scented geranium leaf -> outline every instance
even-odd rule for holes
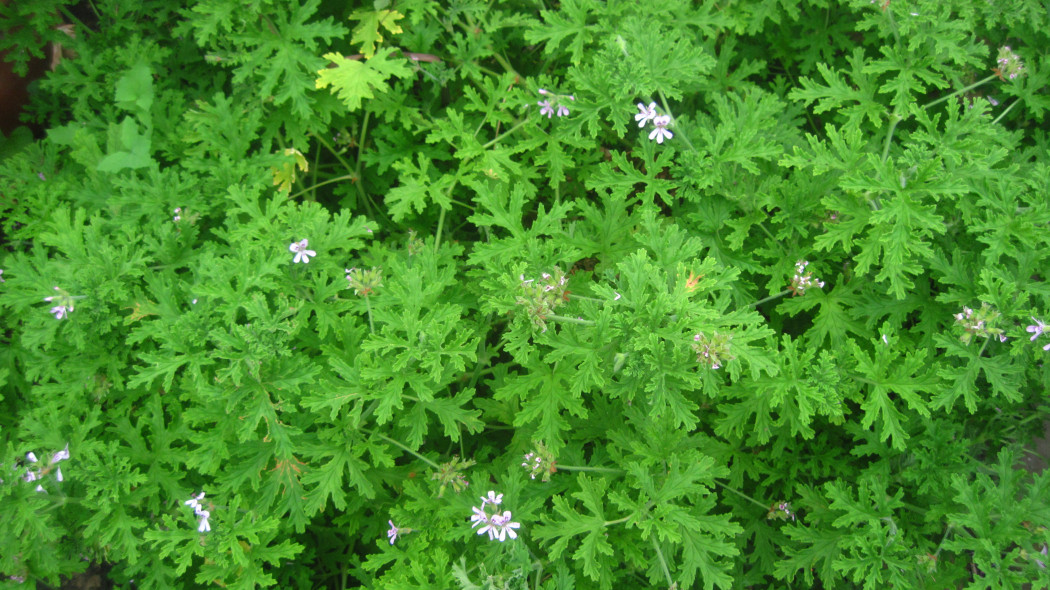
[[[1043,587],[1050,583],[1050,572],[1046,567],[1046,556],[1040,554],[1040,547],[1047,542],[1047,528],[1031,524],[1050,520],[1050,506],[1045,499],[1050,496],[1050,469],[1034,477],[1023,469],[1017,469],[1018,458],[1011,450],[1001,449],[989,473],[979,472],[952,475],[951,480],[954,504],[948,516],[954,534],[945,538],[944,549],[973,560],[972,564],[985,574],[982,578],[984,587],[1021,587],[1029,583],[1033,587]]]
[[[598,165],[596,173],[586,178],[586,184],[589,189],[606,193],[613,202],[629,201],[641,195],[643,203],[654,203],[657,196],[665,205],[674,202],[675,182],[663,177],[665,169],[673,162],[673,152],[666,150],[656,150],[651,142],[643,145],[641,152],[642,161],[635,165],[624,152],[616,151],[610,152],[611,160]]]
[[[322,59],[316,55],[322,45],[345,34],[345,28],[334,23],[330,17],[323,20],[310,22],[320,5],[320,0],[304,0],[290,3],[282,11],[268,11],[262,17],[267,25],[240,28],[229,34],[230,40],[245,49],[230,61],[237,64],[233,78],[236,83],[252,82],[262,97],[272,96],[275,105],[289,103],[294,114],[304,119],[310,117],[315,99],[309,95],[314,86],[312,75],[333,58],[327,55]]]
[[[376,492],[375,487],[367,475],[370,465],[360,458],[371,443],[360,439],[360,435],[352,435],[350,440],[344,440],[340,445],[331,440],[323,446],[319,445],[314,451],[306,453],[314,467],[302,477],[302,484],[309,490],[306,495],[306,511],[312,515],[324,510],[330,497],[335,510],[345,510],[347,506],[347,492],[343,482],[344,476],[360,495],[369,499],[375,498]]]
[[[403,30],[396,22],[405,16],[396,10],[357,10],[350,15],[348,19],[360,21],[353,27],[351,43],[360,43],[360,50],[366,59],[371,59],[375,53],[376,45],[383,42],[382,29],[384,28],[392,34],[400,34]]]
[[[909,437],[907,433],[908,417],[897,408],[898,400],[903,400],[909,410],[925,417],[929,417],[929,409],[921,394],[934,392],[939,381],[926,360],[926,351],[920,349],[913,352],[904,352],[881,341],[876,341],[872,356],[863,351],[857,343],[851,341],[849,347],[857,364],[857,371],[864,377],[861,381],[868,389],[867,399],[860,404],[865,416],[861,420],[862,427],[867,428],[878,422],[880,426],[879,441],[885,441],[889,438],[894,449],[904,450]]]
[[[604,499],[608,485],[604,478],[591,478],[581,472],[576,479],[579,490],[571,494],[575,502],[560,494],[553,497],[555,519],[535,528],[535,537],[542,542],[553,541],[548,554],[555,559],[560,557],[575,536],[584,535],[572,557],[589,579],[597,581],[607,576],[609,571],[617,566],[613,548],[605,537],[606,520],[604,516]],[[576,507],[577,501],[585,512],[579,512]]]
[[[849,80],[844,79],[842,73],[822,63],[817,63],[817,68],[823,79],[823,84],[805,76],[799,78],[799,87],[791,90],[789,98],[803,101],[806,105],[815,104],[812,110],[816,113],[834,112],[837,119],[845,119],[844,126],[845,130],[859,130],[866,117],[876,128],[881,127],[886,113],[886,108],[876,96],[877,90],[877,80],[867,74],[865,67],[865,51],[857,46],[847,60],[850,66]]]
[[[434,203],[446,210],[451,208],[451,189],[457,184],[457,175],[443,174],[431,165],[431,159],[421,153],[417,153],[414,161],[410,158],[405,158],[394,163],[392,168],[399,173],[398,185],[388,191],[386,197],[391,217],[396,221],[401,221],[413,211],[423,213],[429,203]]]
[[[947,381],[947,385],[931,398],[930,402],[933,408],[942,408],[950,412],[957,399],[961,396],[967,409],[971,414],[976,414],[979,402],[977,380],[982,374],[991,386],[991,392],[995,397],[999,397],[1012,401],[1020,401],[1020,383],[1024,370],[1004,354],[988,355],[982,354],[985,348],[976,341],[968,345],[949,335],[938,334],[933,337],[938,346],[945,349],[944,356],[959,360],[942,364],[938,370],[938,375]],[[982,398],[991,398],[985,394]]]
[[[579,393],[574,393],[566,379],[572,374],[540,361],[538,357],[534,356],[524,364],[522,374],[508,377],[495,393],[496,400],[518,399],[522,409],[515,416],[514,426],[521,427],[535,424],[535,438],[545,441],[552,451],[559,451],[565,444],[563,433],[571,428],[569,417],[587,418],[588,412]]]
[[[132,117],[125,117],[118,127],[110,127],[110,138],[107,155],[98,162],[96,169],[101,172],[115,172],[126,169],[137,169],[152,166],[154,162],[151,157],[151,134],[148,129],[140,132],[139,126]]]
[[[570,61],[579,66],[586,45],[590,43],[594,36],[598,32],[594,22],[598,15],[607,15],[611,17],[615,7],[611,6],[607,7],[594,0],[567,0],[560,4],[558,10],[541,10],[540,14],[543,24],[536,23],[525,32],[525,39],[532,44],[544,43],[544,53],[550,55],[559,50],[562,43],[568,40],[568,49],[571,53]]]
[[[374,98],[376,93],[388,92],[387,80],[392,77],[403,78],[411,76],[412,72],[403,59],[391,59],[392,48],[382,48],[372,58],[362,61],[349,59],[339,54],[327,53],[324,58],[331,61],[335,66],[317,71],[316,88],[321,89],[331,87],[330,91],[338,96],[351,111],[361,108],[363,100]]]

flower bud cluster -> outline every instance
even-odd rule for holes
[[[781,502],[772,506],[771,506],[767,514],[767,519],[787,520],[796,521],[796,516],[791,507],[790,503],[786,502]]]
[[[382,286],[382,269],[378,267],[374,267],[367,270],[356,268],[351,268],[345,269],[347,279],[349,284],[348,287],[354,289],[355,294],[366,297],[374,293],[375,289]]]
[[[452,461],[441,464],[437,472],[431,474],[431,480],[438,480],[441,484],[439,488],[438,497],[442,497],[448,486],[452,486],[453,490],[457,493],[459,493],[467,488],[469,484],[462,472],[476,463],[472,460],[462,460],[458,457],[453,457]]]
[[[733,335],[727,334],[721,334],[714,332],[710,338],[702,332],[694,335],[692,346],[697,355],[697,362],[704,366],[717,370],[726,362],[735,358],[730,352],[730,346]]]
[[[968,344],[976,337],[997,337],[1001,342],[1007,340],[1003,330],[994,326],[1001,314],[983,302],[981,308],[976,311],[968,307],[964,307],[961,312],[954,314],[955,324],[963,327],[964,332],[960,339],[963,343]]]
[[[1025,69],[1020,57],[1007,45],[999,49],[997,60],[998,67],[996,71],[1001,78],[1012,80],[1025,73]]]
[[[557,471],[556,462],[553,455],[542,442],[536,443],[535,450],[526,454],[521,466],[530,471],[530,478],[534,480],[540,474],[542,482],[548,482],[552,474]]]
[[[805,270],[810,262],[803,260],[799,260],[795,266],[796,272],[792,279],[790,288],[794,295],[803,295],[807,289],[812,287],[821,288],[826,284],[821,280],[813,277],[811,272]]]
[[[553,274],[549,273],[542,273],[540,279],[526,279],[523,273],[519,277],[521,293],[516,300],[516,304],[525,306],[533,326],[544,333],[547,328],[545,319],[568,300],[567,277],[560,268],[555,267]]]
[[[476,533],[480,535],[487,533],[490,539],[504,542],[507,537],[514,539],[518,536],[515,529],[520,528],[520,523],[512,522],[512,514],[509,510],[501,512],[496,508],[491,515],[486,510],[487,504],[496,507],[502,503],[503,494],[498,494],[494,491],[489,491],[486,497],[481,497],[481,507],[472,507],[471,528],[481,526]]]

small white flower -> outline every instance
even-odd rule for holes
[[[658,116],[653,119],[654,129],[649,135],[650,140],[656,140],[658,144],[662,144],[665,139],[669,139],[673,137],[673,133],[666,128],[670,123],[670,116],[666,115]]]
[[[0,269],[0,283],[4,283],[5,281],[2,277],[3,271],[4,273],[3,269]]]
[[[388,520],[388,524],[392,527],[386,532],[388,536],[390,545],[394,544],[400,532],[399,528],[391,521],[393,520]]]
[[[639,128],[643,127],[651,120],[657,117],[656,108],[656,102],[652,102],[646,107],[643,103],[638,103],[637,106],[640,112],[635,115],[635,120],[639,122]]]
[[[562,104],[558,104],[556,115],[559,117],[567,116],[570,112],[568,108]]]
[[[69,312],[73,310],[70,306],[70,309],[63,305],[58,305],[60,306],[55,306],[50,309],[49,312],[54,315],[57,320],[62,320],[67,316]]]
[[[471,528],[475,527],[479,524],[488,524],[489,520],[488,515],[484,512],[483,508],[472,507],[473,515],[472,513],[471,519],[472,523]]]
[[[309,263],[309,257],[315,257],[317,252],[307,249],[308,243],[308,239],[304,239],[298,242],[293,242],[288,249],[296,254],[293,260],[293,263],[297,263],[301,262],[305,263]]]
[[[197,530],[202,533],[211,531],[209,520],[210,516],[210,512],[206,510],[202,510],[199,515],[200,519]]]
[[[549,118],[551,118],[555,112],[553,108],[548,100],[541,101],[536,102],[541,108],[540,112],[541,116],[545,115]]]
[[[615,296],[613,300],[616,301],[618,301],[621,297],[621,296],[618,292],[614,292]]]

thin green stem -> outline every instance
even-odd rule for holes
[[[921,106],[921,108],[926,109],[933,106],[976,88],[996,78],[998,75],[993,74],[981,80],[945,96]]]
[[[895,111],[890,118],[890,125],[887,133],[881,159],[883,163],[887,160],[894,133],[897,126],[902,119]]]
[[[760,502],[749,496],[733,488],[721,483],[717,479],[713,479],[714,483],[723,489],[734,493],[756,505],[764,509],[764,510],[768,510],[769,506]]]
[[[579,295],[573,294],[570,297],[571,300],[581,300],[594,302],[599,303],[604,303],[604,300],[596,298]]]
[[[656,535],[651,535],[650,537],[653,546],[657,553],[657,556],[669,587],[673,587],[674,583],[667,562],[661,549],[656,539]]]
[[[323,181],[301,190],[289,196],[289,199],[293,199],[308,192],[313,191],[318,188],[325,185],[345,180],[354,180],[354,175],[350,175],[345,175]]]
[[[510,128],[506,131],[490,141],[482,145],[482,149],[487,149],[500,141],[505,137],[509,135],[529,122],[529,118],[525,118]]]
[[[445,220],[446,210],[444,207],[440,207],[438,223],[435,235],[435,243],[434,250],[436,254],[439,251],[441,236]]]
[[[765,303],[770,301],[784,296],[792,292],[790,289],[788,289],[781,292],[767,297],[755,302],[751,304],[751,307],[757,307]]]
[[[364,297],[366,304],[366,308],[369,322],[370,332],[372,334],[374,334],[374,329],[373,316],[371,307],[370,302],[370,298],[367,294]]]
[[[610,521],[605,521],[603,524],[604,527],[612,526],[613,525],[620,524],[629,520],[633,515],[629,515],[629,516],[614,520]]]
[[[684,130],[676,125],[675,130],[691,150],[695,152],[697,151],[693,144],[692,144]],[[659,90],[659,96],[662,108],[663,108],[665,113],[671,114],[666,98],[663,92]],[[672,115],[672,119],[677,123],[677,118]]]
[[[382,439],[396,446],[420,459],[435,469],[440,469],[440,466],[433,461],[413,450],[402,443],[396,440],[377,432],[362,428],[361,431],[365,433]]]
[[[596,325],[594,321],[551,314],[546,316],[545,315],[545,319],[552,320],[560,322],[591,326]]]
[[[601,467],[583,466],[578,466],[555,464],[556,470],[588,472],[595,472],[619,474],[625,473],[622,469]]]
[[[1019,100],[1015,100],[1014,102],[1000,113],[992,122],[993,125],[999,123],[1000,120],[1011,110],[1019,103]]]

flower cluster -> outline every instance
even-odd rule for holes
[[[736,358],[729,352],[732,335],[714,332],[710,338],[702,332],[694,335],[692,346],[697,355],[696,360],[702,365],[717,370],[726,362]]]
[[[568,300],[567,277],[560,268],[555,267],[553,274],[544,272],[539,279],[526,279],[523,273],[519,277],[522,294],[516,298],[516,304],[525,306],[533,326],[544,333],[547,328],[545,319]]]
[[[29,470],[22,479],[27,482],[31,482],[41,480],[54,468],[55,474],[55,478],[59,483],[64,480],[60,467],[56,465],[58,462],[70,459],[69,447],[68,442],[65,447],[52,455],[47,465],[38,470]],[[36,455],[32,452],[28,452],[25,457],[27,462],[34,464],[39,463]],[[41,492],[45,491],[41,484],[37,484],[36,491]]]
[[[767,519],[789,520],[794,521],[796,520],[796,516],[791,507],[790,503],[786,502],[782,502],[771,506],[767,514]]]
[[[382,268],[376,267],[365,270],[354,267],[345,269],[346,274],[346,278],[349,284],[348,287],[354,289],[355,295],[365,296],[366,297],[374,293],[375,289],[382,286]]]
[[[1012,51],[1009,46],[1005,46],[999,49],[997,60],[998,67],[995,72],[1002,78],[1006,78],[1012,80],[1025,73],[1025,69],[1020,57]]]
[[[671,121],[670,115],[658,115],[656,109],[656,103],[652,102],[647,106],[642,103],[636,104],[640,112],[635,115],[635,119],[639,124],[639,128],[644,128],[647,123],[652,121],[654,128],[649,135],[649,139],[657,141],[658,145],[663,143],[664,139],[669,139],[673,137],[673,133],[667,128]]]
[[[293,242],[289,247],[289,250],[295,254],[293,261],[293,263],[309,263],[309,259],[316,256],[316,252],[308,249],[308,239],[303,239],[297,242]]]
[[[493,491],[489,491],[486,497],[481,497],[481,507],[472,507],[473,513],[471,517],[472,529],[481,525],[476,534],[488,534],[490,539],[504,542],[508,536],[514,540],[517,536],[515,529],[520,528],[520,523],[512,522],[512,513],[508,511],[500,512],[497,507],[502,503],[503,494],[497,494]],[[486,510],[486,505],[490,505],[495,509],[491,515]]]
[[[70,312],[74,311],[74,299],[76,298],[57,286],[53,288],[59,294],[43,298],[43,301],[57,304],[48,311],[52,314],[59,320],[66,318]]]
[[[209,520],[210,516],[210,511],[204,509],[200,502],[204,498],[205,494],[202,490],[200,494],[184,502],[184,504],[192,507],[199,520],[197,530],[202,533],[211,531]]]
[[[472,460],[462,460],[458,457],[453,457],[452,461],[447,462],[440,465],[439,470],[431,475],[431,480],[436,480],[441,482],[437,496],[441,498],[450,484],[456,493],[459,493],[468,487],[469,483],[464,476],[462,472],[476,463]]]
[[[969,344],[975,336],[982,337],[997,337],[1001,342],[1007,340],[1003,330],[994,326],[1000,315],[999,312],[994,310],[986,303],[982,303],[981,309],[976,311],[968,307],[963,307],[962,311],[954,315],[956,325],[964,327],[964,334],[959,338],[963,343]]]
[[[575,101],[574,95],[562,95],[553,93],[541,87],[538,91],[540,95],[550,97],[550,98],[536,102],[541,107],[540,112],[541,116],[545,115],[549,118],[556,114],[559,117],[567,116],[570,111],[563,101]]]
[[[1026,327],[1026,331],[1032,334],[1030,341],[1035,341],[1040,336],[1050,331],[1050,326],[1044,323],[1040,320],[1034,317],[1030,317],[1035,324]],[[1046,344],[1043,348],[1044,351],[1050,351],[1050,344]]]
[[[790,288],[794,295],[803,295],[807,289],[813,287],[822,288],[825,284],[822,280],[814,278],[811,272],[805,270],[809,263],[807,260],[799,260],[795,266],[796,272],[792,279]]]
[[[534,480],[539,475],[541,475],[541,482],[549,482],[551,475],[557,471],[555,466],[556,462],[552,454],[542,442],[538,442],[535,447],[535,451],[525,454],[521,466],[530,471],[530,478]]]

